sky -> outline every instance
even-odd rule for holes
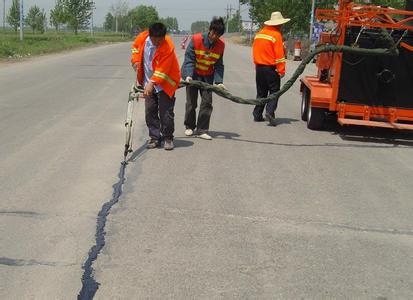
[[[110,7],[115,5],[121,1],[127,1],[129,9],[134,8],[139,5],[154,6],[161,18],[170,17],[176,17],[179,25],[179,29],[184,30],[189,30],[192,23],[196,21],[210,21],[213,16],[226,16],[229,11],[233,14],[239,7],[239,0],[150,0],[146,1],[136,0],[95,0],[94,23],[97,27],[103,24],[106,14],[110,11]],[[51,9],[54,8],[55,0],[23,0],[24,10],[25,16],[32,5],[37,5],[40,9],[44,9],[48,17]],[[248,20],[248,7],[245,5],[241,7],[241,14],[243,19]],[[3,6],[4,0],[0,0],[1,10],[1,25],[3,22]],[[11,5],[12,0],[6,0],[6,16]]]

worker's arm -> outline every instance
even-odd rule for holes
[[[183,62],[181,70],[181,77],[184,79],[188,77],[189,77],[193,78],[194,74],[195,64],[195,57],[194,44],[192,38],[189,43],[185,52],[184,62]]]
[[[277,71],[281,78],[285,75],[285,67],[286,63],[283,40],[281,33],[277,32],[276,37],[276,42],[274,43],[275,61]]]
[[[221,55],[221,56],[217,61],[214,66],[214,81],[216,84],[220,84],[223,83],[224,75],[224,68],[223,59],[223,55]]]

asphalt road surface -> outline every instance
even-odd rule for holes
[[[413,299],[413,133],[354,127],[340,127],[331,119],[323,131],[310,131],[300,119],[301,96],[298,82],[281,97],[276,115],[278,126],[252,122],[252,106],[235,103],[215,95],[210,129],[211,141],[185,136],[183,122],[185,100],[183,88],[178,91],[175,109],[175,150],[145,150],[147,135],[142,101],[135,106],[134,149],[127,164],[123,165],[124,123],[128,90],[133,81],[133,73],[129,65],[130,43],[121,43],[37,58],[18,63],[0,65],[0,299],[72,299],[76,298],[119,299]],[[245,98],[255,98],[254,70],[249,48],[228,42],[225,55],[225,84],[232,94]],[[300,63],[288,60],[286,82]],[[184,51],[178,47],[176,51],[181,63]],[[307,73],[315,73],[315,65],[306,68]]]

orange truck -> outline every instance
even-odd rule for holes
[[[321,33],[319,45],[342,45],[367,49],[386,48],[387,44],[382,35],[383,29],[392,38],[399,52],[398,56],[365,56],[359,53],[355,54],[350,52],[323,52],[318,55],[316,63],[318,75],[301,77],[300,91],[302,95],[301,112],[301,119],[307,122],[308,129],[317,130],[322,128],[327,114],[333,114],[337,116],[338,123],[342,125],[355,125],[390,128],[398,130],[413,130],[413,0],[406,1],[406,8],[402,10],[367,4],[357,4],[347,0],[340,0],[337,9],[316,9],[316,18],[320,21],[329,22],[335,26],[334,31]]]

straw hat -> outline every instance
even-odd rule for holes
[[[276,11],[277,12],[272,12],[270,20],[265,21],[264,24],[267,25],[271,26],[280,25],[286,23],[292,19],[288,18],[284,18],[280,12]]]

